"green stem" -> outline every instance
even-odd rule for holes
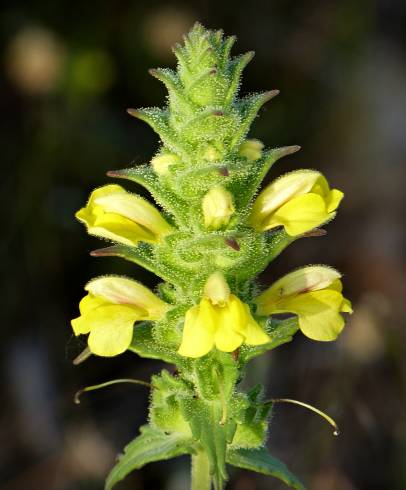
[[[211,490],[211,483],[210,466],[208,458],[204,451],[199,451],[198,453],[192,456],[191,486],[191,490]]]

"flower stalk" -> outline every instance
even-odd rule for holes
[[[334,341],[345,326],[345,314],[352,312],[351,305],[342,292],[341,274],[331,267],[320,265],[307,266],[289,273],[267,287],[258,284],[257,277],[288,245],[303,237],[316,237],[325,234],[318,228],[334,218],[343,195],[342,191],[330,187],[325,177],[316,170],[298,170],[284,175],[261,190],[261,184],[271,166],[278,160],[299,150],[297,146],[267,150],[261,141],[247,137],[251,125],[261,107],[280,92],[276,90],[240,97],[239,90],[242,72],[253,56],[252,52],[232,58],[230,51],[236,39],[196,24],[174,51],[178,64],[176,69],[154,69],[149,72],[168,89],[168,106],[127,111],[133,116],[147,123],[160,136],[161,146],[149,163],[107,173],[110,177],[130,180],[144,187],[153,196],[154,204],[116,184],[105,185],[92,192],[87,203],[76,215],[91,235],[111,241],[111,246],[91,252],[93,257],[116,256],[137,264],[156,274],[161,281],[154,292],[134,279],[112,275],[93,279],[85,286],[86,294],[79,304],[80,315],[71,321],[74,335],[87,336],[88,346],[76,360],[77,365],[94,356],[113,357],[128,351],[145,358],[162,360],[176,367],[173,374],[166,370],[153,376],[150,383],[127,379],[114,380],[85,388],[81,393],[123,382],[147,385],[151,391],[148,424],[141,427],[139,435],[127,445],[107,478],[105,489],[110,490],[130,472],[142,468],[145,464],[186,454],[192,458],[192,490],[223,490],[228,478],[228,464],[278,478],[293,489],[304,489],[303,484],[279,461],[267,452],[266,443],[273,404],[281,401],[302,405],[318,413],[331,423],[330,417],[308,404],[285,398],[266,401],[260,384],[245,392],[240,385],[250,360],[290,341],[298,331],[316,341]],[[291,315],[280,321],[279,313]]]

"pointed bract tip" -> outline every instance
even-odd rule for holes
[[[236,251],[240,251],[240,246],[237,241],[236,239],[232,238],[227,238],[226,240],[225,238],[225,243],[230,247]]]
[[[302,148],[298,145],[291,145],[293,146],[280,147],[275,150],[283,156],[293,154],[299,151]]]
[[[229,175],[229,170],[226,166],[222,166],[218,168],[218,170],[219,174],[225,177],[228,177]]]
[[[117,247],[115,246],[109,246],[111,247],[107,247],[99,249],[94,250],[90,252],[90,256],[95,257],[109,256],[113,256],[118,255]]]
[[[263,97],[265,101],[269,101],[270,100],[279,94],[280,92],[280,91],[276,89],[274,90],[268,91],[263,94]]]
[[[91,356],[92,353],[88,347],[87,347],[72,361],[74,365],[78,365],[84,361]]]
[[[327,235],[327,231],[325,229],[319,228],[321,229],[315,229],[310,231],[303,234],[302,237],[318,237]]]
[[[125,174],[126,173],[124,169],[120,169],[122,170],[111,170],[106,173],[106,174],[108,177],[119,178],[123,177]]]
[[[156,77],[158,71],[156,71],[158,70],[154,68],[150,68],[149,70],[148,68],[148,73],[152,76]]]
[[[136,109],[131,108],[127,108],[126,111],[128,114],[134,117],[137,117],[138,118],[140,114],[140,112]]]

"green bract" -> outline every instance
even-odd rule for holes
[[[269,455],[265,447],[272,401],[265,401],[262,388],[258,385],[245,394],[239,387],[247,363],[252,359],[290,340],[300,327],[304,334],[317,340],[334,340],[343,327],[342,312],[351,312],[350,303],[342,296],[339,272],[325,266],[310,266],[288,274],[260,295],[255,279],[289,244],[333,217],[342,197],[342,192],[330,188],[325,178],[317,172],[298,171],[281,178],[256,197],[263,179],[275,161],[300,149],[296,146],[266,150],[260,141],[245,138],[262,105],[279,93],[274,91],[238,97],[241,73],[253,56],[252,52],[236,57],[229,56],[235,37],[224,38],[221,31],[210,31],[197,24],[174,51],[178,61],[177,70],[156,69],[149,72],[165,85],[169,94],[166,108],[129,109],[130,114],[146,122],[159,134],[162,145],[150,163],[123,170],[108,172],[110,176],[135,182],[149,191],[157,207],[117,185],[104,186],[93,192],[88,203],[77,215],[91,234],[112,240],[113,245],[93,252],[93,256],[118,256],[142,266],[163,279],[156,294],[133,280],[116,276],[108,276],[91,281],[86,287],[88,294],[81,302],[79,318],[72,321],[75,334],[89,334],[89,350],[96,355],[115,356],[127,349],[143,357],[163,360],[177,366],[176,376],[165,370],[152,378],[149,422],[126,448],[107,479],[106,490],[110,489],[130,472],[150,462],[187,454],[192,456],[192,489],[197,490],[222,489],[227,479],[227,464],[277,477],[293,488],[302,489],[303,485],[281,462]],[[293,317],[282,321],[271,316],[275,312],[293,313]]]

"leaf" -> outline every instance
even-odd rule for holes
[[[142,433],[124,448],[124,454],[121,455],[118,461],[108,475],[105,485],[105,490],[111,490],[116,484],[127,476],[132,471],[140,468],[146,464],[155,461],[164,460],[192,452],[191,441],[178,434],[172,434],[168,435],[147,425],[140,428]]]
[[[299,490],[305,490],[304,486],[297,477],[290,472],[284,463],[269,454],[269,453],[264,447],[259,449],[238,449],[228,451],[227,458],[227,463],[237,467],[275,477],[279,479],[292,488]]]

